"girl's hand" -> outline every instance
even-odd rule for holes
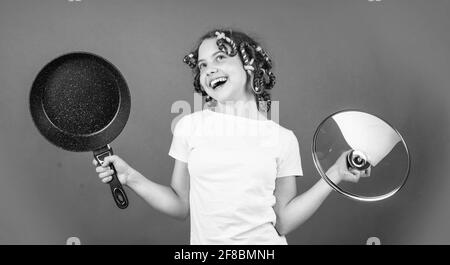
[[[134,169],[129,166],[126,162],[116,155],[112,155],[105,158],[102,165],[98,165],[97,161],[93,158],[93,163],[96,167],[96,171],[99,177],[103,183],[107,183],[112,180],[112,176],[114,172],[109,166],[109,164],[113,164],[116,170],[118,178],[121,184],[125,185],[130,182],[134,172]]]
[[[333,183],[337,184],[342,181],[347,181],[355,183],[359,181],[360,177],[366,177],[370,176],[371,168],[370,167],[363,171],[361,171],[354,169],[349,170],[347,166],[347,156],[351,151],[351,150],[343,152],[336,162],[329,169],[326,173],[328,177]]]

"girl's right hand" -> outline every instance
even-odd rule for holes
[[[99,177],[103,183],[108,183],[112,180],[112,176],[114,172],[108,165],[113,164],[116,170],[118,178],[121,184],[125,185],[129,182],[133,175],[134,169],[129,166],[126,162],[116,155],[112,155],[105,158],[103,164],[100,166],[94,158],[92,163],[96,166],[96,171]]]
[[[333,183],[337,184],[342,181],[347,181],[357,183],[361,177],[369,177],[371,173],[371,167],[370,167],[364,171],[362,171],[355,169],[349,169],[347,166],[347,157],[352,150],[347,150],[341,154],[341,155],[333,165],[329,169],[326,174]]]

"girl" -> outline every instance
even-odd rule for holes
[[[111,181],[112,171],[107,166],[114,163],[120,182],[130,188],[157,210],[179,219],[191,218],[191,244],[287,244],[285,236],[305,221],[315,212],[333,189],[322,179],[306,192],[297,196],[295,177],[303,175],[297,138],[293,132],[268,119],[266,115],[271,106],[269,91],[275,84],[271,60],[259,44],[244,33],[232,30],[213,30],[202,37],[195,50],[183,59],[193,69],[195,91],[205,96],[208,107],[183,117],[176,124],[169,154],[175,160],[170,186],[163,186],[148,179],[116,155],[107,157],[102,165],[95,168],[104,183]],[[345,152],[326,173],[336,183],[343,181],[358,182],[361,172],[347,170]]]

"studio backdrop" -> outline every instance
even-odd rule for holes
[[[89,52],[105,58],[120,70],[129,88],[131,106],[127,124],[111,144],[117,154],[148,178],[160,184],[169,185],[174,162],[168,153],[172,138],[173,121],[188,113],[177,107],[178,102],[189,102],[191,112],[195,111],[191,70],[181,61],[205,32],[218,27],[240,29],[260,41],[273,60],[277,81],[271,98],[279,102],[279,124],[292,130],[299,140],[304,176],[296,179],[298,193],[305,192],[321,178],[310,155],[314,131],[325,117],[342,109],[358,109],[383,118],[401,132],[411,152],[411,171],[406,185],[394,196],[386,200],[370,203],[355,201],[333,192],[313,216],[287,236],[288,244],[365,244],[370,237],[377,237],[382,244],[450,244],[450,180],[447,168],[450,146],[450,73],[450,2],[445,0],[354,0],[210,1],[202,0],[184,1],[162,0],[142,1],[96,0],[1,0],[0,5],[0,244],[65,244],[70,237],[78,238],[82,244],[189,244],[189,220],[179,221],[157,212],[125,186],[130,206],[122,210],[115,205],[108,186],[100,182],[92,164],[92,152],[68,152],[49,143],[35,127],[29,108],[30,91],[35,78],[44,65],[61,55],[77,51]]]

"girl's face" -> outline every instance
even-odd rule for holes
[[[200,83],[207,94],[221,103],[225,103],[228,101],[233,101],[246,100],[249,96],[246,92],[247,76],[241,60],[239,56],[230,57],[218,49],[215,38],[211,38],[203,41],[199,47],[198,52],[198,65],[200,72]]]

